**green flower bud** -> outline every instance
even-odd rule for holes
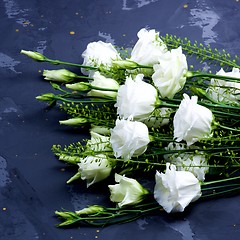
[[[61,69],[57,70],[44,70],[43,75],[45,80],[55,81],[60,82],[68,82],[73,79],[77,77],[78,76],[74,73],[65,69]]]
[[[70,225],[75,223],[77,221],[74,219],[70,219],[68,220],[67,220],[57,225],[58,227],[62,227]]]
[[[65,219],[68,219],[73,217],[74,213],[70,212],[65,212],[55,211],[55,214]]]
[[[110,128],[104,127],[93,125],[91,125],[91,131],[102,135],[110,135]]]
[[[139,66],[136,62],[129,60],[115,60],[112,62],[112,66],[120,69],[135,69],[139,67]]]
[[[52,93],[47,93],[36,97],[36,99],[41,101],[50,103],[51,105],[54,101],[55,103],[55,95]]]
[[[79,83],[70,84],[66,84],[66,87],[72,90],[77,91],[87,91],[91,90],[91,85],[89,83],[81,82],[77,82]]]
[[[82,210],[76,211],[75,212],[78,216],[83,215],[89,215],[101,212],[104,210],[104,207],[99,206],[97,205],[93,205],[87,208],[83,208]]]
[[[23,50],[22,49],[20,53],[24,54],[33,59],[37,61],[45,61],[46,59],[47,58],[43,55],[37,52],[32,51],[28,51]]]
[[[196,95],[200,97],[206,97],[207,95],[206,91],[203,90],[203,89],[195,87],[190,87],[191,91],[195,94],[193,95]]]
[[[86,123],[89,121],[85,118],[72,118],[70,119],[59,121],[60,124],[72,126],[78,126]]]

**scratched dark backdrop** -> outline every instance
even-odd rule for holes
[[[46,105],[35,100],[35,96],[51,91],[50,85],[42,80],[40,72],[44,69],[51,69],[58,68],[45,64],[37,63],[19,54],[21,49],[38,51],[52,58],[81,63],[81,54],[89,42],[100,40],[131,48],[137,38],[136,34],[140,28],[145,27],[154,28],[162,34],[170,33],[189,38],[220,49],[224,49],[233,54],[240,54],[240,1],[234,0],[184,0],[80,0],[54,0],[50,1],[40,0],[0,0],[0,184],[0,240],[29,240],[112,239],[118,240],[135,239],[214,240],[224,239],[238,240],[240,236],[240,196],[198,203],[188,208],[185,213],[175,216],[164,214],[146,217],[124,225],[117,225],[104,228],[82,228],[59,229],[55,227],[58,222],[53,213],[63,207],[70,210],[74,210],[84,207],[88,204],[100,203],[104,204],[108,199],[105,189],[101,190],[97,186],[86,190],[85,183],[79,182],[72,185],[65,185],[66,180],[73,175],[74,171],[56,160],[51,151],[51,146],[56,143],[65,144],[78,141],[87,136],[87,132],[82,132],[62,127],[58,124],[58,120],[67,118],[64,114],[54,108],[50,110],[46,109]],[[78,72],[78,69],[68,68]]]

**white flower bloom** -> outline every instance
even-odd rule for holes
[[[83,180],[87,180],[87,187],[106,178],[110,175],[112,168],[110,164],[105,155],[101,154],[94,156],[88,156],[80,161],[79,165],[78,163],[79,168],[79,172],[81,175],[81,179]]]
[[[110,142],[110,137],[104,136],[97,133],[93,131],[90,131],[91,139],[87,141],[87,142],[86,146],[91,150],[95,152],[111,151],[112,150]]]
[[[93,74],[93,80],[90,84],[94,87],[106,89],[110,89],[117,90],[119,89],[119,85],[117,81],[111,78],[107,78],[102,75],[98,72],[98,71]],[[92,89],[89,93],[88,91],[88,96],[103,97],[108,97],[113,98],[115,99],[117,95],[117,91],[108,91]]]
[[[172,164],[176,165],[177,170],[180,171],[188,171],[193,173],[195,177],[197,177],[199,181],[204,181],[205,179],[205,175],[208,171],[209,170],[207,158],[206,154],[203,153],[205,152],[200,151],[199,150],[197,154],[193,152],[191,153],[187,153],[183,152],[175,153],[164,155],[164,159]],[[187,146],[185,144],[179,143],[169,143],[169,145],[164,149],[169,150],[186,150]],[[191,145],[189,149],[197,149],[196,147],[192,146]]]
[[[185,74],[187,73],[188,67],[186,59],[186,56],[182,53],[182,49],[183,48],[179,47],[159,56],[159,64],[155,64],[153,67],[154,69],[154,73],[152,77],[154,84],[158,89],[162,97],[173,98],[175,94],[181,90],[184,87],[186,80]]]
[[[153,29],[148,31],[148,30],[144,28],[139,31],[137,35],[139,39],[133,48],[131,55],[130,60],[135,62],[141,65],[153,66],[154,64],[158,63],[158,57],[168,50],[166,46],[160,38],[158,32],[157,32]]]
[[[142,154],[146,151],[148,143],[150,142],[148,131],[148,129],[146,125],[140,122],[133,121],[127,120],[122,119],[122,120],[117,119],[115,127],[111,129],[111,133],[110,142],[112,146],[114,153],[115,158],[121,157],[125,159],[131,159],[132,156],[138,156]]]
[[[121,58],[119,54],[112,44],[111,43],[107,43],[100,41],[96,42],[92,42],[88,44],[86,49],[82,54],[83,59],[84,57],[84,61],[82,65],[87,66],[98,67],[102,65],[108,69],[111,67],[113,59],[114,60],[120,60]],[[92,77],[92,75],[94,71],[89,70],[85,68],[82,68],[81,70],[83,74],[88,75],[89,73]]]
[[[206,91],[212,99],[213,99],[218,102],[223,102],[228,103],[239,104],[240,98],[240,83],[238,82],[234,82],[216,79],[211,79],[210,85],[206,90]],[[240,71],[238,68],[234,68],[233,67],[232,72],[226,72],[221,68],[219,72],[216,73],[216,75],[227,76],[231,77],[240,78]]]
[[[139,203],[143,200],[144,196],[145,195],[149,193],[148,190],[143,187],[134,179],[125,177],[118,174],[115,174],[115,180],[118,184],[108,186],[110,190],[111,194],[110,199],[112,202],[116,202],[120,208],[127,205],[134,205]]]
[[[173,122],[174,128],[174,138],[178,142],[185,140],[188,146],[194,143],[203,138],[211,136],[212,127],[211,126],[214,118],[212,112],[207,108],[197,104],[197,96],[192,96],[191,100],[187,94],[183,94],[184,98],[181,102],[178,109],[175,114]]]
[[[191,172],[185,171],[176,171],[176,167],[167,162],[166,166],[166,170],[165,174],[157,171],[155,176],[156,184],[154,190],[154,197],[159,204],[163,207],[165,211],[169,213],[172,212],[183,212],[186,206],[191,202],[195,201],[200,198],[201,194],[201,187],[199,181]]]
[[[156,89],[152,85],[147,83],[143,81],[143,74],[138,74],[133,81],[131,77],[127,77],[125,84],[120,86],[117,97],[117,101],[115,105],[117,108],[117,114],[122,118],[126,119],[132,116],[136,120],[147,117],[154,111],[155,107],[159,100],[158,97],[158,93]]]

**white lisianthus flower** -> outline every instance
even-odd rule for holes
[[[176,167],[174,165],[170,165],[170,163],[166,163],[166,173],[160,173],[157,171],[155,176],[156,184],[154,190],[154,197],[158,203],[162,206],[167,213],[174,212],[183,212],[186,206],[188,206],[191,202],[195,201],[200,198],[201,194],[201,187],[199,181],[191,172],[185,171],[176,171]]]
[[[91,139],[87,141],[87,142],[86,146],[91,150],[95,152],[99,152],[110,151],[112,150],[110,142],[110,137],[104,136],[93,131],[90,131]]]
[[[156,105],[160,102],[158,98],[158,93],[154,86],[143,81],[144,74],[138,74],[134,80],[130,76],[126,78],[125,84],[120,86],[117,96],[117,103],[113,106],[117,107],[117,114],[122,118],[126,119],[132,116],[136,120],[147,117],[154,111]]]
[[[146,189],[138,182],[134,179],[125,177],[118,174],[115,174],[115,181],[119,184],[112,185],[108,185],[109,188],[111,193],[110,200],[117,203],[118,207],[122,207],[130,205],[134,205],[140,203],[144,198],[146,194],[149,194],[149,191]]]
[[[158,63],[158,59],[161,55],[167,51],[167,47],[166,46],[160,38],[159,36],[159,32],[156,32],[154,29],[148,30],[144,28],[137,33],[138,38],[139,38],[132,50],[130,59],[129,60],[133,61],[141,65],[153,66],[154,64]]]
[[[206,91],[212,99],[213,99],[218,102],[222,102],[235,104],[239,104],[240,98],[240,83],[238,82],[234,82],[216,79],[211,79],[210,85],[206,90]],[[240,70],[237,68],[233,68],[231,72],[226,72],[221,68],[219,72],[216,73],[216,75],[227,76],[231,77],[240,78]]]
[[[106,178],[110,175],[112,169],[111,165],[107,159],[106,155],[102,154],[98,154],[100,155],[92,156],[88,156],[80,161],[79,165],[78,163],[79,168],[79,172],[81,175],[81,179],[87,181],[87,187]]]
[[[144,124],[140,122],[127,120],[122,119],[122,120],[117,119],[115,127],[111,129],[111,133],[110,142],[116,158],[121,157],[125,159],[131,159],[132,156],[138,156],[142,154],[146,151],[148,143],[150,142],[150,140],[147,126]]]
[[[164,98],[173,98],[175,94],[181,90],[184,86],[186,81],[185,73],[186,75],[188,68],[186,57],[182,52],[182,48],[180,47],[176,49],[173,49],[160,56],[159,57],[159,63],[153,66],[154,70],[152,77],[154,84],[158,89],[160,93],[160,95]]]
[[[115,60],[120,60],[121,58],[119,54],[112,44],[111,43],[107,43],[100,41],[96,42],[92,42],[88,44],[86,49],[82,54],[82,56],[84,60],[82,65],[87,66],[98,67],[102,65],[107,69],[109,69],[112,65],[112,61]],[[91,75],[95,72],[94,71],[86,69],[87,68],[81,68],[81,70],[83,74],[93,76]]]
[[[178,142],[185,140],[188,146],[192,145],[194,143],[203,138],[210,137],[212,131],[212,127],[211,125],[214,119],[212,112],[207,108],[197,104],[197,96],[193,96],[191,99],[187,94],[183,94],[184,98],[181,102],[178,109],[175,114],[173,122],[174,128],[174,138]]]
[[[193,173],[195,177],[197,177],[199,181],[204,181],[205,179],[205,174],[209,171],[208,160],[207,156],[204,152],[200,151],[196,152],[198,153],[191,152],[193,153],[181,152],[177,153],[173,153],[164,155],[164,159],[172,164],[176,166],[177,171],[188,171]],[[184,150],[188,149],[186,145],[182,143],[175,143],[171,142],[165,149],[168,150]],[[191,147],[190,145],[190,149],[198,149],[192,145]]]
[[[93,80],[94,81],[90,82],[91,86],[104,89],[110,89],[117,90],[119,89],[119,85],[117,81],[111,78],[107,78],[102,75],[101,75],[98,71],[93,74]],[[115,99],[117,95],[117,91],[107,91],[101,90],[93,89],[87,93],[88,96],[103,97],[111,98]]]

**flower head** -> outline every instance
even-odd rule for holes
[[[148,131],[148,129],[146,125],[140,122],[133,121],[127,120],[122,119],[122,120],[117,119],[115,127],[111,129],[111,133],[110,142],[111,144],[116,158],[121,157],[125,159],[129,159],[133,156],[138,156],[142,154],[146,151],[148,143],[150,142]]]
[[[29,57],[37,61],[45,61],[46,59],[47,58],[43,55],[37,52],[33,51],[31,51],[21,50],[21,53],[24,54]]]
[[[188,171],[193,173],[195,177],[197,177],[199,181],[204,181],[205,179],[205,175],[208,171],[209,170],[208,163],[207,159],[208,160],[207,156],[204,152],[200,151],[196,153],[192,152],[193,153],[181,152],[181,150],[185,150],[188,149],[185,144],[181,143],[169,143],[169,144],[166,148],[166,150],[171,150],[169,151],[176,150],[180,150],[180,152],[178,153],[173,153],[164,155],[165,160],[175,165],[177,170],[180,171]],[[195,146],[191,145],[189,149],[197,149]]]
[[[152,76],[153,81],[155,86],[157,87],[159,91],[161,96],[164,98],[173,98],[175,94],[181,90],[185,84],[186,80],[185,73],[186,73],[188,68],[187,64],[186,57],[182,52],[182,48],[180,47],[176,49],[173,49],[160,56],[159,57],[159,63],[153,66],[154,70],[154,74]]]
[[[76,82],[78,83],[68,84],[64,85],[67,87],[65,88],[68,88],[74,91],[84,91],[82,92],[87,91],[89,91],[91,89],[91,85],[89,83],[85,82]]]
[[[87,187],[106,178],[110,175],[112,169],[111,165],[104,154],[98,154],[100,155],[92,156],[88,156],[85,158],[80,160],[82,161],[78,164],[79,167],[79,171],[81,175],[81,179],[83,180],[87,180]]]
[[[103,65],[106,69],[110,68],[112,65],[112,61],[115,60],[120,60],[121,58],[119,54],[112,44],[111,43],[107,43],[100,41],[96,42],[92,42],[88,44],[86,49],[82,54],[83,59],[84,57],[84,61],[82,65],[86,66],[99,67]],[[84,68],[81,69],[81,70],[83,74],[88,75],[88,74],[92,75],[95,71],[90,71]]]
[[[174,138],[178,142],[185,140],[188,146],[194,143],[203,138],[211,136],[212,127],[211,125],[214,119],[212,112],[207,108],[197,104],[197,96],[193,96],[191,99],[187,94],[183,94],[184,98],[181,102],[177,111],[175,114],[173,122],[174,126]]]
[[[86,118],[85,118],[78,117],[69,119],[65,120],[62,120],[58,122],[63,125],[74,126],[80,126],[87,123],[88,121],[88,119]]]
[[[186,206],[191,202],[195,201],[200,198],[201,194],[201,187],[199,181],[191,172],[185,171],[176,171],[176,167],[167,162],[166,167],[166,172],[162,173],[156,172],[155,178],[156,180],[156,184],[154,190],[154,196],[156,200],[164,209],[167,213],[174,212],[183,212]]]
[[[75,212],[78,216],[85,215],[89,215],[97,213],[104,211],[104,207],[97,205],[92,205],[86,208],[80,209],[82,210],[75,211]]]
[[[152,66],[158,62],[158,60],[159,56],[160,56],[167,51],[167,47],[166,46],[160,38],[159,33],[154,30],[155,29],[148,30],[144,28],[137,33],[138,38],[139,38],[132,50],[130,60],[142,65]]]
[[[117,90],[119,89],[119,85],[117,81],[111,78],[107,78],[102,75],[101,75],[98,71],[93,74],[93,81],[90,83],[92,87],[93,87],[112,90]],[[110,91],[98,90],[93,88],[89,93],[88,91],[88,96],[102,97],[106,97],[115,99],[117,95],[117,91]]]
[[[154,111],[155,107],[160,101],[158,98],[158,93],[156,89],[150,84],[143,81],[143,74],[138,74],[135,79],[128,77],[127,78],[124,85],[121,85],[118,91],[117,97],[117,101],[115,105],[117,108],[117,112],[120,117],[126,119],[132,116],[136,120],[147,117]]]
[[[206,90],[210,97],[216,101],[218,102],[222,102],[232,104],[238,104],[239,106],[240,96],[240,83],[238,82],[234,82],[216,79],[211,79],[210,85]],[[227,76],[231,77],[240,78],[240,70],[237,68],[233,68],[231,72],[226,72],[221,68],[219,72],[216,73],[216,75]]]
[[[120,208],[125,206],[138,204],[139,203],[143,200],[145,195],[150,193],[147,189],[146,189],[134,179],[125,177],[118,174],[115,174],[115,180],[118,184],[108,186],[110,190],[111,194],[110,199],[112,202],[116,202]]]
[[[73,79],[77,77],[78,76],[74,73],[68,70],[64,69],[60,69],[58,70],[44,70],[43,75],[45,80],[55,81],[60,82],[68,82]]]
[[[52,93],[47,93],[43,94],[39,96],[36,97],[37,100],[49,103],[50,104],[52,104],[56,102],[56,99],[54,94]]]
[[[110,142],[110,137],[104,136],[93,131],[90,131],[91,139],[87,141],[87,144],[86,144],[89,149],[95,152],[99,152],[110,151],[112,150]]]

